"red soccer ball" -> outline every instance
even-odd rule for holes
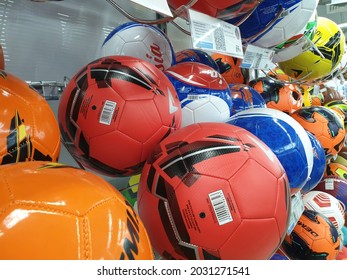
[[[229,19],[245,14],[249,13],[256,8],[260,1],[256,0],[217,0],[219,1],[213,0],[199,0],[190,7],[199,12],[204,13],[208,15],[213,17],[217,17],[225,19]],[[181,6],[189,4],[190,0],[168,0],[168,3],[171,9],[175,10]]]
[[[138,192],[138,208],[140,217],[144,223],[154,248],[164,259],[269,259],[279,247],[286,233],[288,214],[290,206],[290,193],[288,180],[284,170],[276,156],[264,143],[251,133],[242,128],[225,123],[211,123],[191,124],[171,134],[160,143],[146,162],[141,175]]]
[[[58,118],[62,137],[68,149],[74,158],[83,166],[109,176],[128,176],[139,172],[148,156],[159,142],[173,131],[180,128],[182,116],[180,102],[174,87],[165,75],[152,64],[137,58],[125,56],[110,56],[101,58],[90,63],[84,67],[72,78],[62,94],[58,110]]]

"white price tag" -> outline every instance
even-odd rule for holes
[[[304,204],[301,192],[299,190],[295,195],[291,197],[291,208],[289,222],[289,223],[287,231],[288,236],[292,231],[297,223],[302,214],[304,210]]]
[[[316,84],[314,85],[313,94],[314,96],[318,96],[321,90],[320,91],[320,86]]]
[[[243,58],[243,54],[242,43],[239,29],[238,27],[213,17],[211,17],[205,14],[197,12],[193,10],[189,10],[190,25],[192,42],[193,48],[201,49],[212,52],[217,52],[226,54],[235,57],[239,58]]]
[[[248,43],[245,53],[244,58],[241,65],[242,68],[249,68],[265,70],[269,69],[272,65],[272,59],[274,55],[275,51],[270,49],[264,48],[263,48],[249,44]]]
[[[129,0],[136,3],[144,7],[148,8],[157,12],[164,15],[168,16],[173,17],[172,13],[170,9],[166,0],[157,0],[155,1],[155,5],[153,4],[153,0]]]
[[[334,190],[334,180],[330,178],[326,178],[328,179],[325,179],[325,190]]]

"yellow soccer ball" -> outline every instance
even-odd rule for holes
[[[324,17],[318,17],[316,32],[312,40],[312,47],[293,58],[279,63],[279,67],[289,76],[297,80],[308,81],[316,80],[326,76],[336,69],[339,65],[343,57],[345,46],[345,37],[343,32],[339,26],[333,21]]]

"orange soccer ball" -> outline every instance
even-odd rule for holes
[[[40,160],[45,161],[58,161],[60,150],[60,132],[58,124],[53,111],[48,103],[38,92],[31,88],[26,82],[4,70],[0,70],[0,102],[1,106],[0,115],[0,165],[24,161]]]
[[[219,67],[220,71],[221,74],[228,84],[248,84],[249,80],[249,75],[248,70],[240,67],[242,62],[242,59],[223,54],[219,53],[213,53],[211,56],[215,61]]]
[[[338,256],[341,240],[339,236],[338,231],[331,221],[325,216],[313,210],[305,209],[291,233],[285,237],[282,244],[282,248],[289,258],[295,260],[335,260]]]
[[[325,151],[325,155],[329,158],[336,156],[342,148],[344,146],[346,133],[343,121],[342,120],[338,113],[331,109],[323,106],[310,106],[306,107],[302,107],[290,115],[304,127],[304,129],[312,133],[317,139],[321,144]]]
[[[153,259],[154,255],[145,229],[139,217],[131,206],[120,193],[119,191],[101,177],[85,170],[51,162],[33,161],[0,166],[0,259],[15,260],[46,260],[131,259]]]

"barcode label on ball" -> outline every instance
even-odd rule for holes
[[[106,125],[110,125],[112,120],[113,114],[116,108],[117,103],[112,101],[106,100],[106,101],[102,110],[101,117],[100,115],[99,123],[106,124]]]
[[[225,224],[233,221],[229,208],[222,190],[220,190],[209,194],[209,197],[212,204],[213,209],[217,218],[218,222],[219,225],[223,225]]]
[[[325,182],[325,190],[334,190],[334,180],[332,179],[326,179]]]
[[[219,27],[214,30],[214,35],[215,39],[216,49],[224,51],[226,51],[226,45],[224,33],[223,29],[220,27]]]

